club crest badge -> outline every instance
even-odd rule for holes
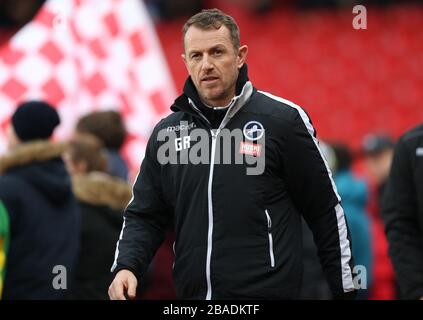
[[[255,141],[260,139],[264,134],[264,130],[265,130],[263,126],[260,122],[256,121],[251,121],[247,123],[246,123],[243,129],[243,133],[245,138],[251,141]]]

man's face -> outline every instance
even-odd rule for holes
[[[379,185],[385,182],[389,175],[392,160],[393,156],[393,149],[387,149],[372,155],[368,155],[366,158],[366,162],[367,168],[370,174],[375,180],[378,185]]]
[[[213,28],[205,30],[192,26],[187,31],[184,38],[185,52],[182,56],[188,71],[201,98],[206,104],[213,106],[223,106],[229,103],[231,99],[235,96],[235,88],[239,70],[244,63],[248,50],[247,46],[243,46],[236,50],[231,42],[230,32],[226,26],[223,25],[218,29]]]

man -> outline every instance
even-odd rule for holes
[[[6,261],[3,294],[3,299],[62,299],[66,297],[77,258],[79,238],[79,212],[72,192],[70,179],[60,155],[66,149],[64,144],[50,142],[49,139],[60,121],[57,111],[50,104],[40,101],[29,101],[19,105],[12,117],[9,129],[10,151],[0,159],[0,198],[7,212],[10,232]],[[58,276],[57,281],[53,279]],[[58,286],[53,286],[57,282]]]
[[[383,199],[382,214],[385,224],[385,228],[389,244],[389,252],[394,266],[399,288],[399,297],[405,299],[423,299],[423,184],[422,180],[423,174],[423,124],[404,134],[398,141],[395,150],[389,179]]]
[[[310,119],[301,108],[285,100],[256,90],[248,79],[246,64],[247,46],[240,46],[238,27],[233,19],[217,9],[201,11],[189,19],[183,28],[184,61],[190,76],[186,82],[183,93],[170,108],[175,112],[156,125],[149,142],[140,172],[133,189],[133,198],[124,213],[124,222],[112,269],[116,276],[109,289],[110,299],[135,298],[137,286],[162,240],[167,226],[174,224],[176,237],[173,275],[177,297],[186,299],[267,298],[297,298],[300,287],[302,271],[301,214],[305,217],[314,234],[322,263],[334,295],[339,299],[353,295],[351,246],[345,217],[329,171],[321,154]],[[231,136],[227,145],[221,143],[221,139],[233,134],[236,140],[240,131],[242,140],[234,142]],[[167,156],[176,154],[179,162],[162,160]],[[257,164],[256,170],[248,170],[255,160]],[[196,154],[206,161],[197,162]],[[232,162],[241,155],[242,162]],[[190,161],[185,160],[188,152]]]

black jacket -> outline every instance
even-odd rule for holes
[[[395,149],[390,175],[384,194],[382,212],[382,217],[384,221],[389,245],[389,250],[398,282],[401,298],[410,299],[418,299],[423,297],[423,125],[421,125],[406,133],[399,139]]]
[[[304,269],[302,285],[300,290],[299,299],[304,300],[331,300],[332,298],[331,292],[323,272],[319,259],[316,246],[313,238],[313,234],[303,219],[302,227],[303,239],[303,261]]]
[[[113,260],[116,242],[119,238],[120,231],[123,219],[122,214],[131,197],[131,188],[126,182],[120,179],[112,177],[107,174],[97,172],[93,172],[88,174],[73,176],[73,189],[78,201],[81,213],[80,252],[76,269],[75,282],[73,286],[72,295],[72,299],[109,299],[108,294],[108,288],[113,279],[110,270],[110,264]]]
[[[72,280],[79,244],[79,213],[76,202],[72,194],[70,178],[60,157],[64,149],[63,145],[42,141],[23,144],[4,157],[0,159],[0,197],[9,212],[11,233],[9,250],[6,260],[6,269],[3,299],[62,299],[66,297],[72,284]],[[52,286],[55,276],[64,275],[62,268],[54,271],[54,266],[64,266],[66,270],[66,290],[61,289],[57,290]],[[59,284],[65,285],[61,280]]]
[[[334,294],[339,297],[349,296],[348,292],[353,291],[351,249],[345,217],[331,177],[320,151],[311,122],[303,110],[290,102],[256,90],[248,80],[245,66],[241,70],[237,85],[237,94],[221,125],[230,130],[238,129],[251,139],[262,137],[258,140],[230,141],[231,164],[222,163],[223,143],[215,147],[224,131],[214,130],[213,120],[220,116],[202,105],[191,79],[187,81],[184,91],[171,108],[174,112],[157,125],[150,138],[140,172],[133,189],[134,197],[124,214],[123,232],[117,247],[117,258],[112,268],[114,272],[124,269],[132,270],[141,280],[146,269],[162,240],[166,228],[174,222],[176,238],[175,245],[174,283],[178,298],[194,299],[260,298],[296,298],[301,284],[302,266],[301,214],[305,218],[313,231],[323,266]],[[170,148],[177,148],[177,140],[157,141],[163,133],[172,132],[178,137],[185,134],[193,135],[198,128],[204,129],[206,137],[195,144],[195,137],[190,138],[192,143],[184,151],[206,153],[208,163],[190,164],[160,164],[158,156],[166,142]],[[252,175],[245,172],[253,161],[265,162],[264,172]],[[233,159],[243,151],[242,163],[235,163]],[[183,151],[178,151],[177,155],[183,157]],[[199,151],[198,145],[207,147]],[[247,143],[246,149],[241,143]]]

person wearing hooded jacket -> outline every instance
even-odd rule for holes
[[[28,101],[19,105],[12,117],[9,129],[9,152],[0,159],[0,198],[7,211],[10,228],[9,248],[6,259],[3,299],[63,299],[67,298],[79,248],[79,211],[72,191],[70,178],[61,156],[66,147],[66,144],[49,142],[49,139],[60,121],[57,111],[48,103],[40,101]]]
[[[176,240],[173,275],[177,299],[296,299],[298,295],[302,279],[302,258],[301,215],[305,218],[313,233],[322,266],[334,297],[338,299],[349,299],[355,296],[350,235],[341,202],[325,160],[322,156],[314,127],[304,110],[291,102],[254,88],[248,77],[247,67],[245,63],[248,47],[239,43],[239,30],[233,18],[216,9],[202,11],[189,19],[183,29],[184,52],[182,56],[190,75],[185,84],[184,92],[171,107],[173,113],[161,121],[154,129],[147,145],[145,157],[133,189],[133,199],[125,211],[121,236],[116,248],[115,259],[112,269],[115,277],[109,288],[110,299],[134,298],[137,285],[143,282],[144,275],[168,228],[174,227]]]
[[[115,248],[115,244],[118,239],[123,218],[122,212],[131,199],[131,188],[125,180],[107,174],[107,154],[98,138],[92,135],[86,134],[78,134],[69,142],[69,146],[64,155],[66,165],[72,176],[73,190],[81,212],[80,253],[78,259],[74,284],[71,295],[72,299],[97,300],[108,299],[107,288],[113,278],[109,270],[112,256]]]
[[[423,179],[423,123],[404,133],[398,140],[396,145],[386,190],[383,196],[381,213],[384,223],[389,245],[389,254],[392,260],[399,288],[399,298],[411,300],[423,299]]]

